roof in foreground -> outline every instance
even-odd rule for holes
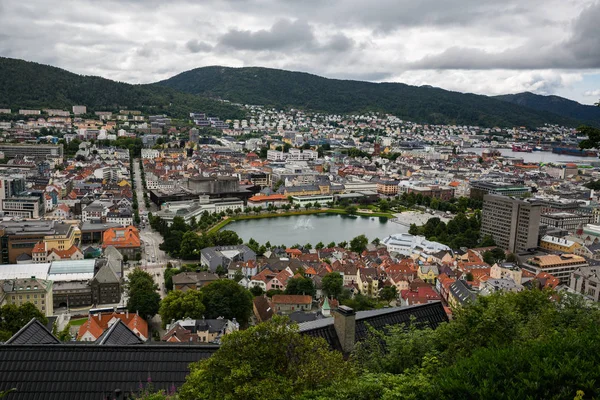
[[[365,311],[360,311],[356,313],[356,320],[355,341],[359,341],[367,338],[367,324],[378,330],[382,330],[388,326],[404,324],[409,324],[413,316],[416,324],[422,324],[435,329],[440,323],[449,321],[441,302],[435,301],[436,302],[405,307],[396,307]],[[301,333],[324,338],[332,348],[341,351],[341,346],[333,324],[334,318],[326,318],[299,324],[299,330]]]
[[[17,391],[8,395],[6,400],[25,400],[34,399],[57,400],[100,399],[113,398],[116,389],[120,389],[123,396],[128,393],[138,394],[140,385],[146,385],[150,380],[155,390],[168,390],[181,387],[189,370],[189,364],[209,357],[217,350],[219,346],[195,345],[136,345],[130,346],[71,344],[55,344],[51,345],[0,345],[0,391],[16,388]]]

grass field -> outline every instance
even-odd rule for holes
[[[79,319],[71,319],[70,322],[71,326],[80,326],[87,321],[87,318],[81,318]]]

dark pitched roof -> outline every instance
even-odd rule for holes
[[[109,329],[105,330],[99,338],[95,342],[96,344],[101,345],[129,345],[142,344],[144,341],[135,334],[122,320],[118,319]]]
[[[5,344],[57,344],[61,343],[43,324],[33,317],[31,320],[9,339]]]
[[[361,311],[356,313],[355,341],[359,341],[367,338],[367,324],[378,330],[384,330],[387,326],[403,324],[409,324],[414,316],[415,322],[419,326],[425,325],[435,329],[440,323],[448,321],[446,313],[441,302],[437,301],[432,303],[403,307],[386,308],[377,310]],[[331,348],[341,351],[341,346],[333,324],[334,318],[327,318],[304,323],[299,326],[301,333],[317,337],[322,337],[330,344]]]
[[[195,345],[153,345],[119,346],[109,345],[101,346],[81,344],[64,344],[60,345],[0,345],[0,391],[16,387],[17,391],[8,395],[7,400],[25,400],[36,399],[53,400],[104,399],[118,388],[124,393],[138,393],[142,384],[145,388],[150,379],[155,390],[168,390],[181,387],[189,370],[189,364],[209,357],[217,350],[219,346]]]

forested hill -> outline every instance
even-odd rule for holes
[[[600,126],[600,107],[588,105],[584,105],[572,100],[553,95],[549,96],[538,95],[530,92],[524,92],[522,93],[496,96],[497,99],[519,105],[527,107],[534,110],[550,112],[570,118],[576,119],[590,125]]]
[[[117,82],[98,77],[77,75],[59,68],[21,60],[0,57],[0,108],[40,108],[44,107],[68,109],[77,104],[86,105],[90,111],[108,110],[115,111],[122,109],[135,109],[158,114],[166,114],[176,117],[184,117],[191,112],[203,112],[223,118],[243,118],[245,113],[238,108],[219,101],[176,91],[172,89],[155,85],[134,85]]]
[[[401,118],[418,122],[434,124],[450,124],[511,127],[516,126],[539,126],[545,123],[553,123],[577,127],[579,120],[544,111],[535,110],[481,95],[466,94],[425,86],[419,87],[398,83],[373,83],[356,81],[329,79],[305,73],[255,67],[245,68],[231,68],[215,66],[195,69],[180,74],[156,84],[191,93],[225,99],[241,103],[274,106],[282,108],[291,107],[333,113],[344,113],[368,111],[381,111],[391,113]]]

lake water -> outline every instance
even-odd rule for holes
[[[334,214],[317,214],[313,215],[303,215],[269,218],[243,220],[235,221],[227,225],[222,229],[235,231],[245,242],[252,238],[261,244],[269,242],[273,245],[282,245],[291,246],[295,244],[303,244],[310,243],[314,245],[321,241],[326,245],[331,242],[349,241],[356,236],[363,234],[371,241],[376,238],[382,239],[392,234],[408,232],[408,227],[401,225],[390,220],[384,222],[377,217],[356,217]]]
[[[534,151],[530,153],[522,152],[513,152],[512,149],[504,148],[499,148],[499,150],[502,155],[516,158],[521,158],[528,163],[537,163],[542,162],[546,163],[557,162],[573,162],[577,163],[598,161],[598,157],[587,157],[568,155],[555,154],[555,153],[543,151]],[[465,152],[472,152],[480,155],[484,149],[480,148],[467,148],[462,150]]]

